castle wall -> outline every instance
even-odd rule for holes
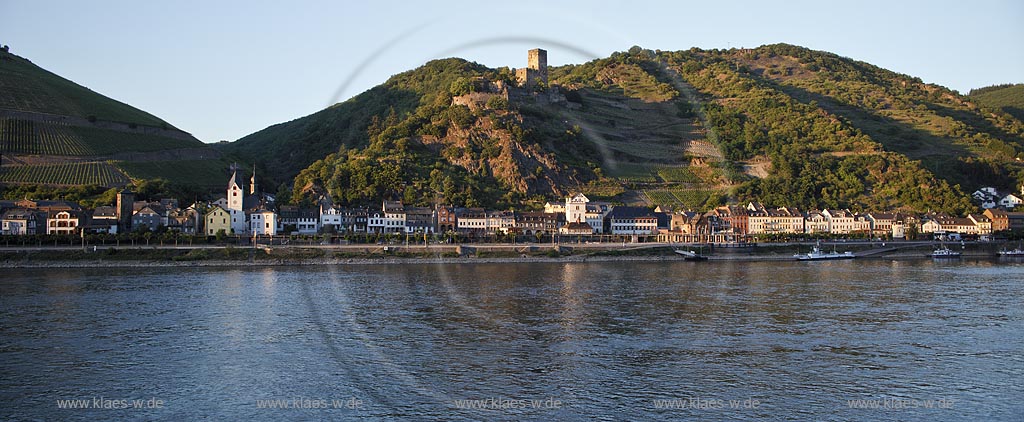
[[[466,94],[459,96],[452,97],[452,105],[464,105],[473,110],[484,108],[486,108],[487,101],[494,97],[502,97],[508,100],[508,95],[506,92],[498,93],[475,92],[473,93]]]

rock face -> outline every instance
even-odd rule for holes
[[[545,151],[538,145],[514,139],[509,130],[497,127],[492,117],[479,117],[470,128],[451,127],[443,138],[427,136],[421,137],[420,141],[439,152],[450,151],[445,155],[453,163],[474,174],[493,177],[505,188],[517,193],[529,195],[564,195],[563,186],[574,186],[579,184],[579,180],[566,174],[555,155]],[[501,116],[521,121],[521,116],[508,112]]]

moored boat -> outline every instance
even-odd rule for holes
[[[1006,257],[1024,257],[1024,250],[1020,249],[1021,248],[1017,248],[1012,250],[1002,250],[998,252],[999,256]]]
[[[939,248],[935,249],[931,255],[931,257],[941,259],[947,259],[960,258],[961,253],[957,251],[954,251],[942,244]]]
[[[806,254],[795,254],[794,258],[798,260],[820,260],[843,259],[851,259],[856,257],[852,252],[848,251],[840,253],[834,250],[831,252],[826,253],[821,251],[820,244],[814,246],[810,252]]]
[[[707,256],[701,255],[693,251],[690,251],[677,249],[673,251],[678,254],[683,256],[684,260],[691,261],[701,261],[709,259]]]

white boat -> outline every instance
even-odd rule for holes
[[[693,261],[700,261],[707,260],[708,257],[699,254],[693,251],[689,251],[685,250],[675,249],[674,252],[678,254],[683,256],[684,260]]]
[[[931,257],[936,258],[960,258],[961,254],[960,252],[954,251],[942,244],[939,248],[935,249],[931,255]]]
[[[1006,257],[1024,257],[1024,251],[1019,247],[1012,250],[1002,250],[998,252],[999,256]]]
[[[851,259],[856,257],[852,252],[848,251],[841,253],[839,253],[834,250],[832,252],[824,253],[820,250],[820,244],[814,246],[810,252],[806,254],[795,254],[794,257],[798,260],[820,260],[843,259]]]

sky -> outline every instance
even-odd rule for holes
[[[831,52],[967,93],[970,89],[1005,83],[1024,83],[1024,2],[1019,0],[925,1],[692,1],[636,2],[609,1],[515,2],[472,1],[286,2],[264,1],[107,1],[0,0],[0,44],[10,45],[11,52],[100,93],[152,113],[205,142],[232,141],[277,123],[293,120],[349,98],[387,80],[391,75],[412,69],[434,58],[460,57],[492,67],[525,67],[527,49],[539,47],[548,50],[549,65],[580,63],[637,45],[651,49],[672,50],[752,47],[783,42]]]

